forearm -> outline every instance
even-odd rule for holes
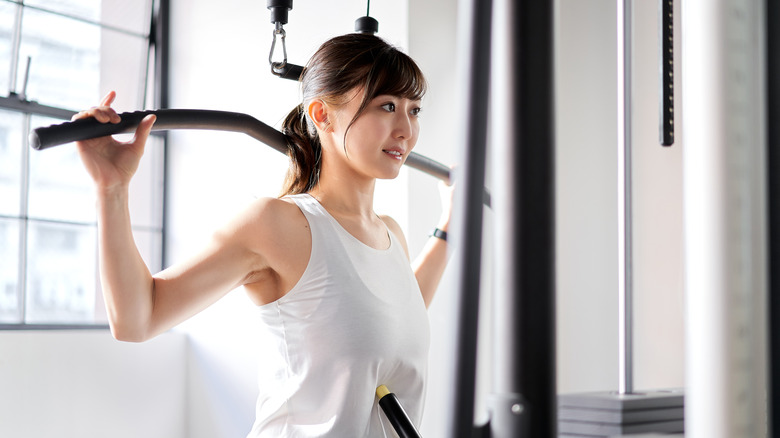
[[[414,261],[412,267],[419,285],[426,307],[429,306],[437,289],[447,264],[448,258],[448,253],[447,242],[443,239],[432,236],[431,235],[420,253]],[[441,230],[446,232],[448,228],[448,222],[442,219],[437,227]]]
[[[148,337],[148,330],[153,308],[154,281],[137,248],[132,233],[128,203],[128,191],[125,185],[119,188],[98,190],[98,229],[100,274],[104,298],[112,332],[117,339],[131,341],[139,341]]]

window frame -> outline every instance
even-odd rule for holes
[[[21,114],[23,133],[30,133],[32,116],[42,116],[68,120],[78,112],[70,109],[47,105],[28,100],[25,94],[26,83],[22,87],[22,92],[18,94],[17,83],[17,75],[20,55],[19,50],[21,35],[21,17],[25,8],[48,12],[63,17],[96,25],[106,29],[116,30],[141,38],[145,38],[148,45],[146,57],[145,80],[141,85],[145,102],[150,81],[154,84],[153,104],[157,108],[168,108],[169,38],[169,22],[170,0],[151,0],[151,12],[148,34],[141,34],[119,29],[113,26],[36,6],[25,5],[24,0],[0,0],[18,7],[13,29],[8,97],[0,96],[0,109]],[[19,258],[17,296],[19,303],[19,313],[21,318],[19,322],[0,322],[0,331],[33,330],[105,330],[109,328],[108,324],[102,322],[88,323],[32,323],[28,322],[25,308],[27,297],[27,257],[29,226],[31,222],[75,224],[71,221],[43,220],[28,217],[27,211],[21,211],[19,215],[2,215],[0,218],[19,221]],[[161,220],[159,228],[155,230],[160,232],[160,262],[164,267],[166,259],[166,236],[168,188],[168,164],[167,132],[157,132],[151,133],[160,140],[162,151],[161,173],[162,185],[162,197],[159,207]],[[30,149],[28,137],[24,134],[21,146],[23,150],[21,176],[22,203],[26,205],[29,198],[29,180],[30,176],[29,159]],[[154,70],[150,74],[150,63],[154,55]],[[95,293],[101,293],[98,284]]]

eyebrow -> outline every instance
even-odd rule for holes
[[[409,100],[413,102],[421,102],[422,100],[421,98],[417,98],[417,99],[406,97],[402,95],[388,94],[380,94],[369,100],[374,100],[384,98],[392,98],[405,99]]]

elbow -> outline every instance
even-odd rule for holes
[[[137,327],[129,327],[126,325],[119,324],[118,322],[113,321],[109,324],[112,336],[119,341],[133,343],[140,343],[148,340],[151,338],[147,332]]]
[[[119,302],[113,299],[107,299],[107,311],[110,330],[112,335],[116,340],[124,342],[137,343],[147,341],[153,337],[151,310],[152,305],[146,305],[141,301],[125,301]],[[119,292],[129,293],[122,291],[114,292],[110,294],[106,294],[107,297],[114,297],[121,294]]]

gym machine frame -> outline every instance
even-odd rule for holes
[[[469,21],[461,33],[471,39],[461,68],[466,86],[465,106],[468,110],[461,121],[463,141],[455,208],[456,268],[459,276],[458,345],[451,423],[445,436],[462,438],[479,437],[511,438],[518,437],[556,437],[554,233],[555,223],[554,201],[553,2],[537,0],[512,1],[508,0],[482,1],[470,0],[461,12]],[[473,425],[478,326],[482,222],[481,194],[485,176],[488,124],[492,133],[493,174],[495,183],[492,192],[496,240],[494,304],[493,309],[493,386],[489,403],[489,421],[483,425]],[[493,110],[488,121],[489,102]]]

